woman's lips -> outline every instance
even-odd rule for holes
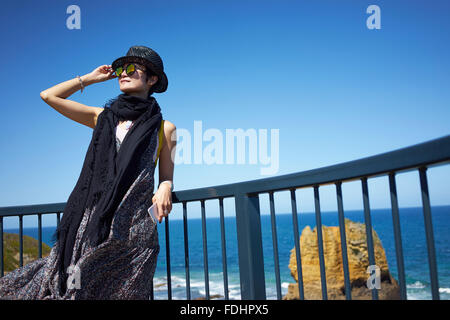
[[[122,79],[122,80],[119,81],[121,82],[129,82],[129,80]]]

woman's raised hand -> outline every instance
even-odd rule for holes
[[[117,78],[111,66],[112,65],[101,65],[92,71],[89,75],[90,78],[95,82],[101,82],[115,78]]]

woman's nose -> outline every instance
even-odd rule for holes
[[[123,77],[122,76],[124,73],[126,77],[127,76],[126,71],[127,70],[123,69],[119,76],[119,77]]]

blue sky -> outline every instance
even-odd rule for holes
[[[91,129],[64,117],[42,101],[38,93],[56,84],[90,72],[100,65],[111,64],[114,59],[125,54],[131,45],[146,45],[157,51],[163,59],[170,86],[165,93],[155,95],[162,109],[163,117],[182,129],[194,134],[194,121],[201,121],[203,130],[216,129],[224,135],[227,129],[279,129],[279,166],[276,175],[308,170],[370,156],[449,135],[450,99],[449,59],[450,5],[448,1],[366,1],[131,1],[13,1],[2,4],[4,14],[0,22],[3,48],[0,52],[3,69],[1,78],[3,123],[0,147],[3,152],[0,162],[0,206],[65,202],[77,181],[92,133]],[[247,159],[246,164],[178,164],[175,168],[175,190],[182,190],[262,178],[261,163],[249,164]],[[116,80],[90,85],[83,93],[77,92],[70,99],[92,106],[103,106],[108,99],[121,93]],[[433,205],[450,204],[450,169],[443,167],[429,170],[430,196]],[[399,206],[421,206],[417,173],[408,173],[398,176]],[[372,208],[390,207],[387,179],[369,181]],[[344,186],[344,209],[362,209],[360,184],[350,183]],[[366,25],[368,5],[377,4],[381,10],[381,30],[369,30]],[[66,28],[67,6],[77,4],[81,10],[81,30]],[[335,190],[323,188],[321,192],[322,210],[336,210]],[[314,211],[311,190],[299,190],[299,211]],[[280,193],[276,198],[276,212],[290,212],[288,193]],[[268,197],[261,195],[262,213],[268,213]],[[212,216],[218,212],[216,202],[206,205]],[[181,206],[174,206],[173,219],[181,218]],[[234,209],[233,201],[227,201],[226,212]],[[193,216],[198,216],[199,206],[192,204]],[[6,227],[14,222],[6,219]]]

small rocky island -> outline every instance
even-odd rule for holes
[[[366,283],[369,276],[366,269],[369,265],[365,226],[364,224],[345,219],[346,238],[352,299],[357,300],[372,299],[371,291],[367,287]],[[338,226],[322,227],[324,256],[326,272],[327,298],[331,300],[337,300],[346,299],[344,287],[344,279],[340,232]],[[303,229],[300,239],[300,246],[303,282],[305,299],[312,300],[322,300],[320,269],[318,251],[317,230],[307,226]],[[398,283],[389,272],[385,251],[376,232],[372,228],[374,245],[375,261],[381,272],[381,288],[378,292],[379,300],[395,300],[400,299],[400,295]],[[282,300],[295,300],[299,298],[295,247],[291,251],[289,267],[296,283],[289,284],[288,291]]]

